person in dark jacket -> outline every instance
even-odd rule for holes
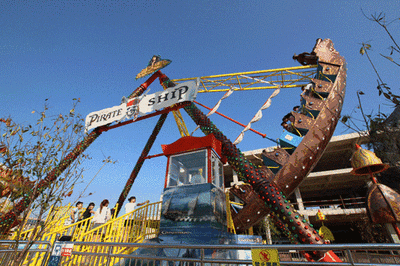
[[[96,212],[92,209],[94,209],[95,205],[93,202],[91,202],[86,209],[82,215],[81,219],[78,221],[84,220],[91,217],[91,215],[95,213]],[[83,226],[87,229],[89,227],[90,223],[90,221],[86,222],[82,222],[86,224],[86,226]],[[83,224],[81,223],[77,225],[79,226],[77,227],[79,227]]]
[[[92,202],[91,202],[86,209],[82,215],[82,220],[86,219],[90,217],[91,217],[91,215],[95,213],[93,210],[95,206],[96,205]]]

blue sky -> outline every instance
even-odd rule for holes
[[[376,78],[365,56],[359,54],[361,43],[369,41],[375,49],[370,53],[385,81],[396,90],[394,77],[398,75],[398,68],[393,67],[379,57],[379,52],[388,54],[389,39],[377,25],[369,21],[362,15],[361,8],[368,14],[384,11],[389,19],[399,18],[400,1],[193,1],[24,1],[0,1],[0,113],[2,117],[10,116],[20,123],[32,123],[36,118],[31,110],[40,110],[47,98],[53,113],[68,112],[74,98],[82,99],[77,111],[85,116],[91,112],[118,105],[122,96],[127,96],[145,80],[135,80],[135,76],[147,63],[154,53],[173,61],[163,72],[173,79],[296,66],[300,65],[291,59],[294,53],[310,52],[317,38],[329,38],[333,40],[335,47],[346,59],[348,64],[347,91],[344,108],[342,114],[350,114],[357,104],[356,90],[364,90],[363,102],[367,113],[377,111],[380,103],[382,110],[389,110],[383,97],[377,97]],[[106,165],[97,176],[89,188],[93,195],[82,199],[86,204],[93,200],[97,205],[106,197],[114,205],[142,150],[158,118],[152,118],[106,132],[88,148],[87,152],[93,159],[85,163],[85,182],[89,181],[101,167],[104,156],[109,156],[118,163]],[[129,195],[136,195],[139,202],[148,199],[153,202],[158,200],[162,191],[165,177],[166,157],[160,157],[146,161]],[[263,119],[252,127],[272,138],[276,138],[281,134],[280,120],[299,100],[299,91],[293,89],[283,91],[273,99],[272,107],[263,112]],[[249,121],[273,91],[237,92],[222,103],[219,111],[245,124]],[[180,136],[171,114],[149,154],[161,153],[161,144],[174,143]],[[243,151],[273,146],[273,143],[251,132],[247,132],[243,141],[237,146]],[[242,128],[215,115],[210,118],[232,141],[237,137]],[[197,100],[208,106],[213,106],[224,93],[199,94]],[[400,25],[400,21],[390,24],[389,28],[399,41]],[[194,123],[182,112],[190,132],[195,128]],[[349,133],[344,127],[339,125],[334,135]],[[158,82],[151,86],[151,94],[161,89]],[[81,183],[70,200],[75,200],[78,190],[86,185]],[[195,136],[203,136],[199,131]]]

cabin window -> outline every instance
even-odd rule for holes
[[[207,155],[206,150],[197,151],[183,154],[176,155],[170,156],[170,164],[169,168],[168,177],[167,187],[171,187],[185,185],[199,184],[203,183],[207,183],[206,175],[207,173],[207,169],[206,165]]]
[[[211,155],[211,179],[213,184],[218,187],[222,189],[223,189],[224,182],[223,181],[223,165],[222,163],[214,152],[212,152]]]

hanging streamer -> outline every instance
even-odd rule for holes
[[[267,100],[264,104],[258,111],[256,114],[248,124],[242,131],[236,139],[233,144],[235,144],[235,145],[239,143],[243,140],[244,135],[244,131],[245,132],[251,128],[251,124],[256,122],[260,120],[262,117],[262,110],[264,110],[270,107],[272,101],[270,100],[274,97],[279,94],[281,87],[281,85],[278,85],[278,87],[273,93]],[[249,78],[251,77],[246,77]],[[260,81],[262,80],[257,80]],[[269,83],[271,82],[266,82]]]
[[[235,141],[234,144],[237,144],[241,142],[243,138],[244,134],[244,132],[250,129],[252,123],[259,121],[262,117],[262,110],[267,109],[271,104],[271,98],[275,97],[280,91],[280,89],[282,85],[280,84],[278,85],[272,82],[267,81],[248,76],[244,75],[240,75],[240,76],[245,78],[254,80],[261,83],[265,83],[277,86],[278,87],[274,92],[268,99],[267,101],[256,114],[253,118],[241,133]],[[233,93],[235,89],[239,89],[238,88],[231,86],[230,88],[223,96],[206,116],[208,117],[216,112],[220,105],[222,101],[223,100],[227,98]],[[190,135],[193,135],[194,132],[199,129],[199,126],[197,126]]]
[[[233,93],[235,89],[239,89],[238,88],[231,86],[230,88],[217,103],[209,112],[206,116],[208,117],[213,114],[217,111],[222,101],[223,100],[227,98]],[[193,135],[194,132],[199,129],[199,126],[197,126],[190,135]]]

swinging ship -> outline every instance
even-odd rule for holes
[[[304,90],[301,95],[301,104],[299,112],[292,111],[293,120],[292,125],[294,134],[289,132],[284,132],[279,139],[280,146],[270,152],[264,151],[262,155],[264,164],[261,169],[266,178],[288,197],[313,169],[322,155],[332,136],[339,119],[344,99],[346,82],[346,64],[344,58],[334,49],[332,41],[328,39],[323,40],[318,39],[316,44],[311,53],[303,53],[296,58],[301,64],[317,64],[317,74],[307,85],[309,89]],[[243,231],[258,223],[266,214],[271,212],[251,186],[242,184],[243,188],[235,187],[231,189],[232,193],[244,202],[244,206],[240,211],[232,213],[236,230]]]
[[[316,244],[326,243],[307,220],[298,213],[286,198],[302,181],[314,167],[323,153],[333,133],[339,119],[344,97],[346,81],[346,64],[344,58],[334,49],[332,41],[328,39],[323,40],[319,39],[310,54],[306,53],[297,56],[298,61],[303,64],[317,64],[317,74],[310,82],[309,90],[301,94],[302,100],[301,112],[291,112],[293,127],[296,131],[284,133],[280,139],[280,146],[274,152],[264,152],[264,168],[259,168],[249,162],[236,146],[213,124],[209,118],[192,103],[187,104],[182,107],[199,127],[205,135],[212,135],[221,145],[221,154],[244,181],[249,184],[244,190],[239,190],[247,204],[233,217],[236,229],[243,230],[255,224],[269,212],[272,216],[275,223],[289,238],[293,243]],[[57,178],[58,174],[100,135],[104,131],[111,129],[107,124],[95,129],[60,163],[62,167],[52,171],[38,187],[42,188],[47,186]],[[198,202],[186,200],[188,211],[181,215],[182,211],[170,205],[174,195],[171,190],[171,200],[166,199],[162,213],[166,219],[173,221],[186,222],[191,215],[197,215],[194,207]],[[329,262],[340,262],[339,258],[331,251],[318,250],[308,254],[307,259]],[[160,72],[157,72],[131,94],[130,98],[140,95],[155,78],[159,77],[160,83],[168,84],[169,78]],[[0,222],[6,224],[14,219],[26,206],[27,201],[22,201],[16,205],[17,211],[1,217]],[[209,208],[215,215],[215,220],[220,221],[220,208],[214,203],[215,208]],[[167,239],[170,234],[165,234]],[[212,202],[221,202],[216,200]]]

